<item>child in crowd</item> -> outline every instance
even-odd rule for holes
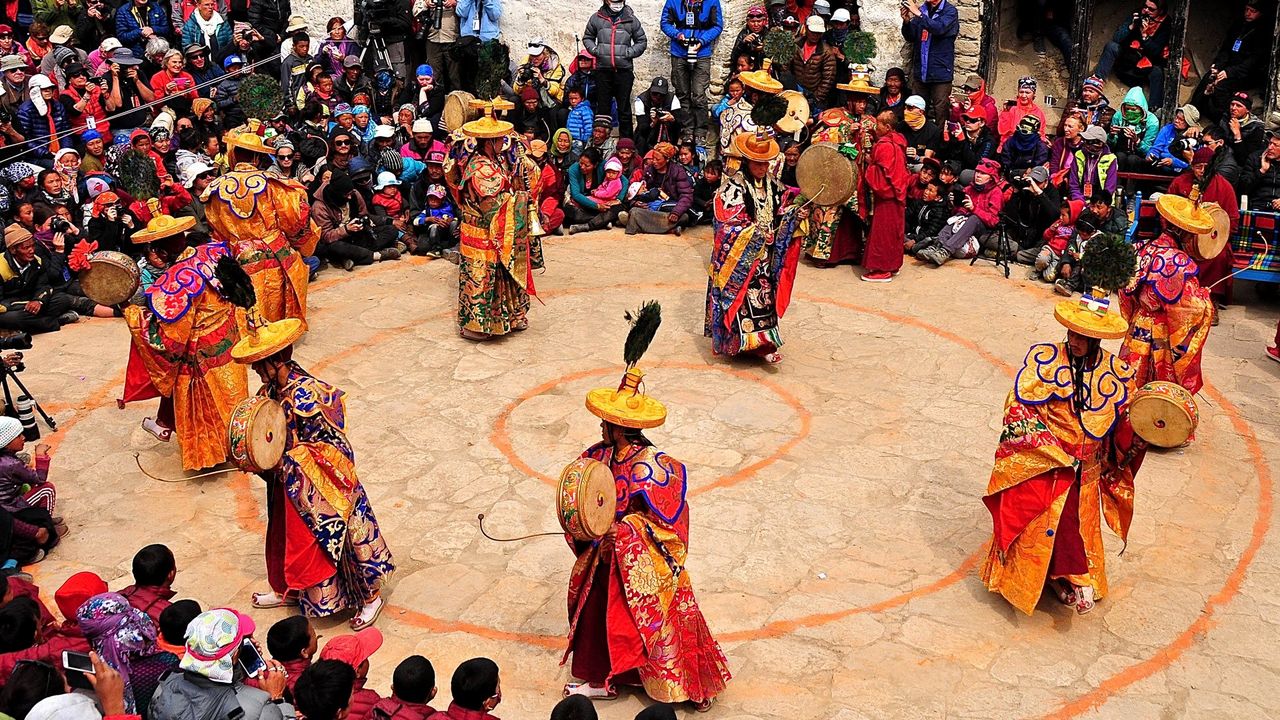
[[[157,644],[160,649],[172,653],[180,659],[184,657],[187,651],[185,640],[186,629],[192,620],[202,612],[202,608],[197,601],[190,599],[182,599],[172,603],[161,612],[159,616]]]
[[[580,153],[582,149],[590,139],[594,118],[594,113],[590,102],[586,100],[581,87],[571,86],[566,93],[570,109],[566,123],[566,127],[573,141],[573,153]]]
[[[1098,218],[1095,226],[1100,233],[1125,235],[1129,226],[1128,218],[1125,213],[1119,212],[1108,202],[1109,198],[1104,192],[1093,196],[1088,202],[1087,208]]]
[[[1054,285],[1055,293],[1069,297],[1076,291],[1083,291],[1083,270],[1081,263],[1085,248],[1090,240],[1101,233],[1102,219],[1090,209],[1081,212],[1075,223],[1074,232],[1059,266],[1058,277]]]
[[[14,417],[0,416],[0,437],[5,443],[0,450],[0,507],[9,512],[15,512],[36,506],[54,517],[56,494],[54,486],[47,480],[50,461],[48,444],[37,445],[34,460],[34,468],[28,466],[18,455],[23,449],[26,442],[21,421]]]
[[[370,717],[374,720],[425,720],[437,712],[428,704],[437,694],[434,668],[428,659],[420,655],[413,655],[402,661],[395,669],[392,679],[392,697],[382,700],[374,706]]]
[[[304,670],[294,686],[295,705],[300,717],[304,717],[308,720],[338,720],[359,717],[349,710],[352,705],[353,687],[355,683],[355,672],[349,664],[336,660],[322,660]]]
[[[727,82],[726,89],[726,93],[714,107],[712,110],[712,115],[718,124],[722,113],[741,99],[745,91],[745,87],[741,80],[736,77],[734,77]]]
[[[414,230],[418,240],[415,254],[444,257],[447,250],[456,246],[460,236],[460,226],[457,213],[444,186],[440,184],[432,184],[427,186],[426,197],[426,206],[416,217],[413,222]]]
[[[401,182],[393,172],[384,171],[378,174],[375,186],[371,212],[375,215],[381,215],[390,219],[394,225],[398,222],[403,223],[406,215],[404,199],[400,190]]]
[[[952,212],[952,208],[941,196],[941,183],[935,179],[926,184],[920,198],[916,200],[908,200],[906,216],[906,230],[904,242],[904,250],[906,254],[914,256],[918,250],[933,243]]]
[[[155,624],[159,625],[161,613],[171,604],[171,600],[176,594],[171,586],[176,576],[176,561],[171,550],[162,544],[151,544],[141,549],[132,559],[132,572],[135,583],[121,590],[119,594],[126,598],[131,606],[147,614]]]
[[[713,159],[706,164],[694,183],[693,202],[691,206],[691,211],[697,219],[694,224],[706,224],[711,222],[712,218],[711,209],[716,192],[719,188],[722,172],[721,160]]]
[[[377,628],[367,627],[353,634],[334,637],[328,641],[320,654],[320,660],[337,660],[349,665],[356,671],[347,716],[354,718],[364,718],[369,717],[373,707],[382,700],[376,691],[365,687],[370,663],[369,659],[383,644],[383,635]]]
[[[297,615],[275,622],[268,631],[266,638],[267,649],[272,658],[283,665],[287,673],[287,683],[286,698],[290,698],[297,680],[310,665],[317,650],[318,637],[312,625],[305,616]]]
[[[919,201],[923,196],[926,186],[937,179],[938,170],[941,166],[939,161],[931,157],[925,157],[922,161],[921,168],[913,174],[912,181],[908,187],[907,192],[908,205],[912,200]]]
[[[619,199],[623,189],[623,184],[621,179],[622,169],[622,164],[616,157],[612,157],[604,165],[604,180],[590,193],[590,197],[597,202],[602,203]]]
[[[679,145],[677,159],[679,163],[688,173],[691,181],[695,180],[700,171],[700,163],[695,144],[692,142],[686,142]]]
[[[938,178],[940,183],[939,196],[941,200],[954,210],[962,205],[963,197],[963,189],[959,181],[959,177],[961,169],[959,163],[954,160],[947,160],[938,167]]]
[[[1043,234],[1043,243],[1037,251],[1025,250],[1019,252],[1019,259],[1024,261],[1028,253],[1035,252],[1033,268],[1028,274],[1028,279],[1039,279],[1051,284],[1057,280],[1059,265],[1075,231],[1074,225],[1084,206],[1083,200],[1064,200],[1061,204],[1059,219],[1049,226]]]
[[[499,668],[495,662],[487,658],[474,658],[464,662],[457,667],[451,679],[451,689],[452,701],[448,709],[437,714],[436,720],[499,720],[491,712],[501,703]]]

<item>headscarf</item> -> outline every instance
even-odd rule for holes
[[[78,610],[87,600],[99,594],[108,592],[108,587],[105,581],[93,572],[84,571],[71,575],[56,591],[54,597],[56,605],[66,620],[76,619]],[[94,217],[99,215],[95,203]],[[103,193],[109,195],[118,200],[114,193]]]
[[[663,155],[667,160],[671,160],[676,157],[677,153],[676,147],[670,143],[666,142],[659,142],[653,146],[652,151],[657,154]]]
[[[1030,90],[1034,93],[1038,88],[1037,82],[1032,76],[1024,76],[1019,78],[1017,87],[1019,91],[1026,89]]]
[[[127,713],[136,713],[136,705],[130,682],[130,666],[133,658],[157,654],[156,629],[150,618],[144,613],[132,607],[124,597],[117,593],[108,592],[93,596],[77,610],[77,618],[80,626],[91,646],[105,664],[119,672],[124,681],[124,700]]]
[[[120,198],[115,192],[109,191],[105,191],[94,198],[92,205],[91,213],[92,217],[101,218],[107,207],[121,202]]]
[[[191,102],[192,113],[195,118],[199,119],[204,111],[213,106],[213,101],[207,98],[199,98]]]
[[[910,106],[905,106],[903,110],[903,120],[911,129],[917,131],[924,127],[927,119],[923,110]]]
[[[186,630],[186,644],[187,652],[180,664],[180,670],[196,673],[216,683],[231,684],[234,678],[234,658],[236,649],[244,638],[252,634],[255,628],[252,620],[229,609],[221,608],[203,612],[190,622]]]
[[[1041,123],[1038,117],[1027,113],[1018,122],[1015,130],[1006,141],[1006,147],[1010,148],[1012,154],[1023,155],[1032,154],[1042,143],[1040,136]]]

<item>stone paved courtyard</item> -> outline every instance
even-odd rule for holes
[[[477,345],[455,335],[456,267],[445,262],[403,261],[347,273],[327,271],[311,290],[311,328],[296,357],[318,375],[348,391],[349,427],[362,479],[399,565],[380,624],[388,642],[374,658],[370,685],[386,694],[394,665],[408,653],[423,653],[436,664],[443,708],[456,663],[482,653],[502,665],[503,719],[545,718],[559,697],[570,550],[556,537],[499,545],[480,536],[475,516],[486,513],[489,532],[509,536],[556,529],[553,482],[562,466],[599,437],[598,421],[582,406],[587,388],[617,381],[626,326],[622,313],[653,297],[663,304],[664,323],[644,363],[647,389],[671,408],[668,423],[648,437],[690,467],[692,523],[689,569],[707,621],[726,649],[735,678],[710,715],[722,718],[1260,718],[1280,716],[1280,551],[1274,538],[1273,473],[1280,464],[1280,367],[1263,357],[1277,309],[1254,299],[1228,309],[1208,344],[1198,440],[1188,449],[1149,455],[1137,482],[1137,511],[1128,549],[1107,533],[1112,595],[1084,617],[1046,600],[1034,617],[1022,616],[983,588],[975,573],[991,524],[982,502],[1010,376],[1032,342],[1061,339],[1048,286],[1003,278],[989,265],[907,266],[892,285],[861,284],[852,268],[800,270],[793,305],[782,323],[785,363],[776,367],[714,358],[701,334],[708,229],[677,237],[626,237],[619,231],[550,239],[528,332]],[[262,483],[238,473],[184,483],[161,484],[139,473],[133,454],[155,475],[181,477],[177,448],[158,443],[138,425],[153,403],[117,408],[128,341],[123,322],[96,320],[38,339],[23,378],[59,421],[52,473],[72,535],[34,572],[47,594],[76,569],[95,569],[115,588],[126,585],[131,554],[147,542],[165,542],[179,557],[178,596],[248,609],[251,591],[264,588]],[[641,697],[598,705],[602,719],[630,719],[643,705]],[[342,622],[322,622],[323,637],[348,632]],[[263,629],[283,613],[254,611]]]

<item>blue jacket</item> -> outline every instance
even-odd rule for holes
[[[942,0],[935,11],[927,2],[920,5],[921,15],[903,23],[901,29],[903,38],[914,47],[912,54],[915,77],[922,82],[933,83],[952,82],[954,73],[955,40],[959,31],[958,11],[949,0]],[[923,37],[927,31],[927,40]]]
[[[17,108],[14,128],[26,138],[28,147],[32,149],[32,154],[35,159],[52,159],[52,154],[49,149],[50,135],[48,116],[39,114],[32,101],[28,99]],[[56,98],[48,103],[48,109],[53,118],[56,130],[60,134],[72,129],[66,114],[65,106]],[[71,146],[71,137],[62,137],[60,143],[64,146]]]
[[[116,38],[126,47],[131,48],[135,57],[144,59],[145,41],[142,36],[142,27],[132,13],[133,3],[127,0],[116,12],[115,18],[116,30]],[[173,39],[173,28],[170,18],[159,2],[149,0],[142,9],[148,25],[156,35],[169,39]]]
[[[1151,145],[1147,155],[1154,163],[1166,158],[1172,161],[1171,168],[1178,171],[1184,170],[1189,166],[1183,159],[1170,153],[1169,146],[1180,135],[1171,122],[1161,127]]]
[[[475,16],[478,4],[482,3],[482,11],[478,36],[481,41],[497,40],[499,33],[499,20],[502,14],[501,0],[458,0],[455,11],[457,15],[459,24],[459,35],[465,37],[476,37],[477,33],[474,28]]]
[[[702,44],[697,52],[697,58],[707,58],[711,56],[713,44],[722,33],[724,21],[719,0],[700,0],[696,6],[688,0],[666,0],[661,15],[661,29],[671,39],[669,50],[673,57],[686,57],[686,47],[675,38],[682,33],[687,38],[695,39]],[[692,28],[686,28],[686,14],[691,11],[696,12]]]
[[[584,100],[578,105],[571,109],[567,117],[566,127],[574,140],[585,144],[590,138],[593,128],[594,114],[589,101]]]

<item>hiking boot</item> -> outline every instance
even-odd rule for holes
[[[1054,292],[1059,295],[1067,297],[1071,297],[1073,294],[1072,290],[1065,280],[1059,280],[1054,283]]]
[[[74,311],[69,311],[62,314],[57,318],[60,325],[64,325],[77,323],[80,319],[80,315]]]
[[[566,233],[570,235],[586,232],[590,230],[589,226],[585,224],[573,224],[575,225],[570,225]]]
[[[380,261],[386,261],[399,260],[401,257],[401,252],[398,248],[391,248],[380,251]]]
[[[629,212],[625,210],[618,212],[618,219],[617,223],[619,227],[624,227],[628,224],[629,218]]]
[[[355,264],[353,260],[349,259],[346,259],[341,262],[341,266],[345,271],[350,272],[354,270]]]

